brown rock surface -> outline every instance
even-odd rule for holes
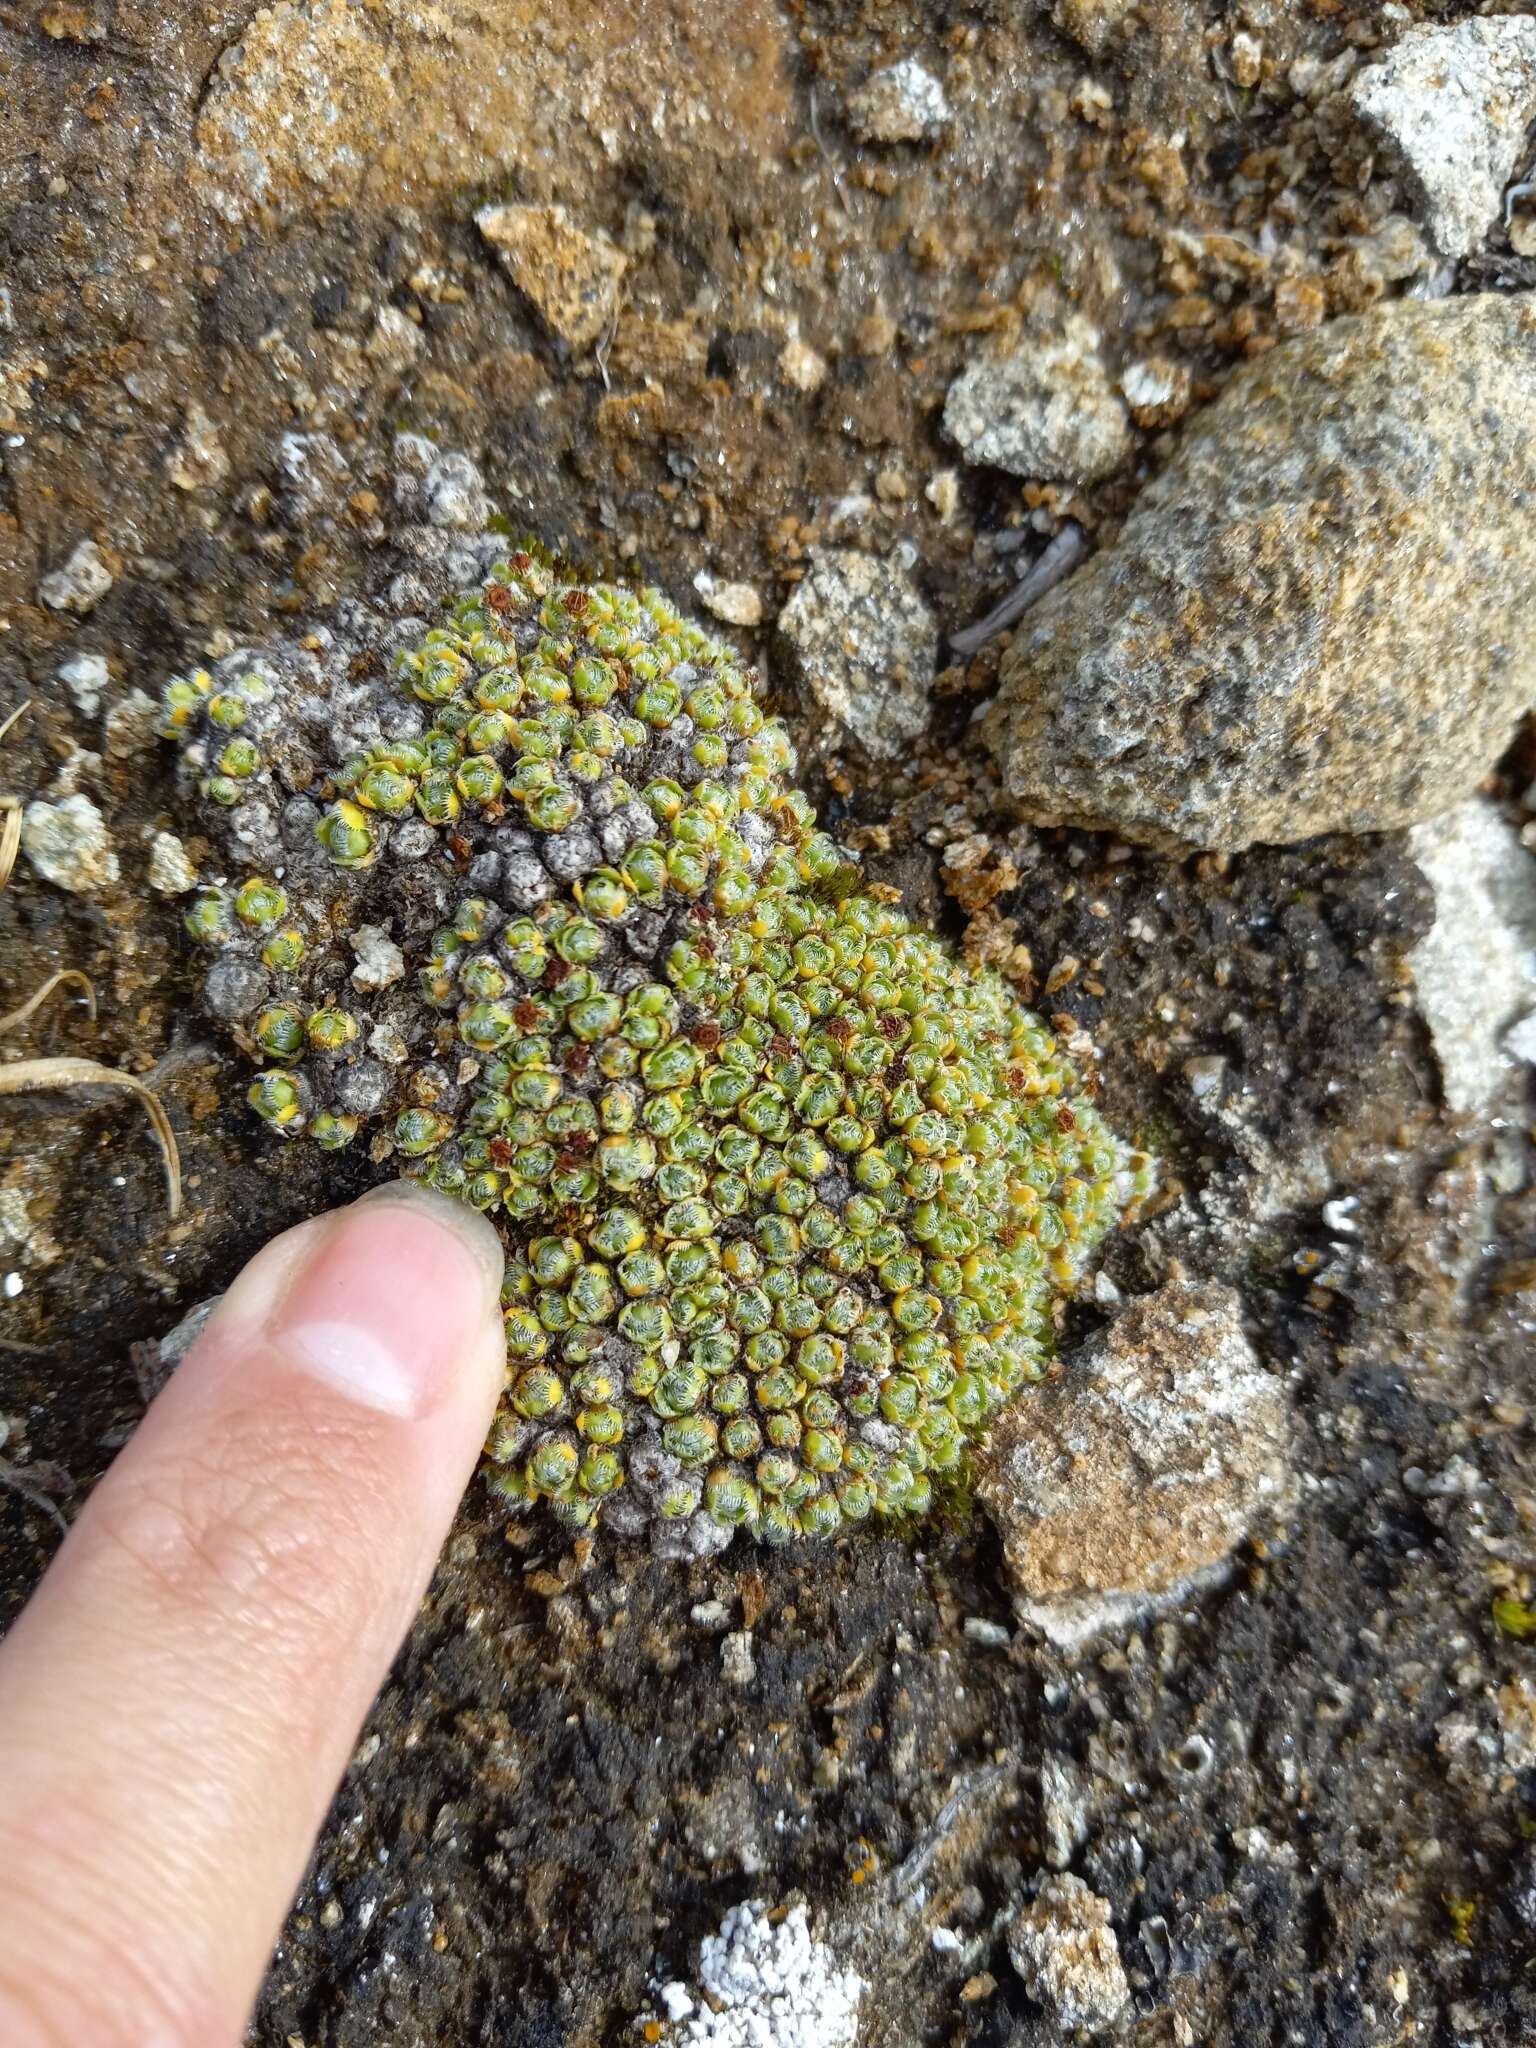
[[[540,196],[569,197],[608,161],[622,136],[637,124],[689,151],[733,159],[772,152],[787,136],[790,109],[777,14],[764,0],[726,0],[722,7],[691,0],[563,7],[555,15],[527,0],[334,0],[281,0],[257,10],[241,38],[221,55],[199,121],[195,181],[227,218],[237,221],[381,195],[423,197],[454,186],[484,186],[499,174],[517,169]]]
[[[1400,301],[1291,342],[1241,370],[1193,425],[1169,467],[1141,494],[1117,543],[1039,605],[1004,657],[1001,693],[986,725],[1013,801],[1031,821],[1099,826],[1155,846],[1231,847],[1409,825],[1459,801],[1494,763],[1536,690],[1536,534],[1529,510],[1536,484],[1536,309],[1528,299],[1484,295],[1437,303]]]
[[[1069,1357],[1061,1377],[1002,1415],[977,1463],[978,1491],[1002,1537],[1018,1616],[1068,1648],[1213,1582],[1261,1512],[1281,1506],[1288,1492],[1288,1406],[1283,1384],[1261,1368],[1240,1326],[1238,1296],[1229,1288],[1176,1281],[1126,1307],[1111,1326]]]

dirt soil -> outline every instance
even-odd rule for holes
[[[506,517],[583,562],[692,593],[698,572],[754,588],[770,623],[819,540],[904,555],[947,632],[982,614],[1068,515],[1102,544],[1169,445],[1157,423],[1116,477],[1077,493],[964,467],[940,430],[945,388],[987,334],[1072,305],[1100,327],[1111,363],[1166,358],[1198,406],[1240,359],[1401,286],[1372,266],[1383,201],[1325,89],[1412,19],[1455,19],[1471,8],[1294,0],[654,5],[206,0],[0,0],[0,713],[33,700],[0,753],[0,788],[26,798],[73,780],[106,816],[122,882],[96,897],[63,894],[22,863],[0,902],[4,1005],[72,966],[99,990],[99,1022],[63,994],[3,1041],[7,1057],[79,1053],[155,1076],[184,1145],[188,1212],[168,1227],[158,1162],[138,1112],[114,1098],[32,1097],[0,1117],[0,1626],[21,1606],[71,1515],[144,1411],[143,1344],[224,1283],[271,1232],[359,1190],[375,1168],[268,1142],[244,1110],[238,1060],[199,1018],[177,904],[148,888],[150,841],[169,827],[207,859],[134,693],[355,587],[380,539],[391,438],[405,428],[473,453]],[[1127,1293],[1184,1270],[1238,1286],[1263,1363],[1290,1383],[1298,1417],[1295,1517],[1199,1603],[1065,1660],[1014,1624],[998,1540],[979,1516],[777,1556],[742,1549],[689,1569],[503,1522],[477,1487],[338,1797],[252,2027],[258,2048],[601,2048],[635,2041],[729,1904],[804,1895],[822,1932],[871,1982],[860,2040],[876,2048],[1045,2048],[1063,2037],[1010,1968],[1000,1923],[1045,1861],[1041,1762],[1079,1774],[1087,1829],[1071,1865],[1108,1902],[1133,1989],[1135,2048],[1510,2044],[1536,2037],[1536,1778],[1500,1749],[1498,1689],[1536,1674],[1536,1648],[1499,1632],[1491,1603],[1536,1571],[1532,1330],[1536,1221],[1529,1110],[1478,1126],[1450,1116],[1404,962],[1433,906],[1399,839],[1346,839],[1182,861],[1000,818],[967,728],[996,675],[997,643],[940,675],[931,734],[913,758],[878,767],[793,693],[780,692],[831,825],[973,953],[1003,959],[1037,1003],[1092,1033],[1111,1117],[1166,1162],[1159,1212],[1111,1245],[1106,1269]],[[556,201],[627,254],[622,299],[595,349],[572,350],[517,291],[472,220],[488,200]],[[935,141],[863,142],[846,103],[873,68],[912,55],[943,81],[954,119]],[[83,618],[41,604],[37,585],[92,535],[115,582]],[[1452,288],[1527,288],[1536,268],[1497,236]],[[57,669],[82,651],[109,663],[100,713],[84,714]],[[1494,791],[1518,825],[1533,761],[1517,751]],[[300,476],[291,436],[328,436],[338,462]],[[722,1660],[722,1632],[751,1628],[755,1677]],[[1191,1089],[1189,1060],[1225,1059],[1216,1094]],[[776,685],[769,629],[737,633]],[[1232,52],[1240,29],[1263,48],[1258,78]]]

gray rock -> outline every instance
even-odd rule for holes
[[[1133,448],[1129,414],[1099,352],[1099,332],[1082,316],[1074,313],[1055,335],[1028,335],[1002,355],[988,350],[974,358],[951,384],[944,407],[944,429],[972,463],[998,467],[1021,477],[1082,484],[1111,475],[1124,464]]]
[[[1083,1776],[1068,1759],[1049,1752],[1042,1756],[1040,1767],[1040,1799],[1047,1860],[1054,1870],[1065,1870],[1088,1836],[1088,1796]]]
[[[1492,804],[1477,798],[1411,832],[1410,853],[1434,890],[1435,924],[1410,954],[1419,1009],[1430,1031],[1448,1106],[1459,1114],[1481,1110],[1502,1091],[1514,1070],[1505,1039],[1536,1002],[1536,860]]]
[[[406,971],[403,951],[383,927],[369,924],[360,927],[348,936],[357,962],[351,976],[353,987],[364,993],[377,992],[403,979]]]
[[[84,653],[73,656],[61,663],[57,678],[63,684],[81,715],[87,718],[94,717],[100,708],[101,699],[110,682],[109,668],[105,658],[97,654]]]
[[[1479,248],[1499,215],[1502,194],[1517,167],[1536,108],[1536,17],[1494,14],[1443,26],[1411,26],[1383,59],[1360,72],[1349,94],[1356,114],[1403,177],[1409,199],[1442,255],[1454,259]]]
[[[1290,1496],[1289,1413],[1284,1385],[1261,1368],[1241,1328],[1238,1298],[1230,1289],[1172,1280],[1155,1294],[1130,1303],[1108,1328],[1069,1357],[1063,1375],[1002,1414],[976,1460],[977,1489],[1002,1539],[1016,1613],[1064,1649],[1074,1649],[1102,1630],[1126,1626],[1152,1610],[1180,1602],[1226,1575],[1232,1551],[1264,1513],[1276,1513]]]
[[[90,894],[115,885],[119,879],[119,862],[101,812],[88,796],[77,792],[54,804],[40,799],[28,805],[23,817],[22,846],[30,862],[46,880],[72,893]]]
[[[86,538],[78,543],[65,563],[40,581],[38,591],[39,600],[49,608],[83,615],[91,611],[112,588],[115,575],[94,539]]]
[[[1003,657],[1000,694],[985,724],[1013,803],[1034,822],[1097,826],[1152,845],[1224,847],[1412,825],[1466,796],[1501,752],[1536,689],[1531,593],[1536,581],[1536,303],[1490,294],[1437,303],[1398,301],[1288,343],[1237,371],[1217,401],[1197,417],[1172,463],[1140,496],[1117,543],[1038,604]]]
[[[812,552],[810,567],[777,620],[781,651],[796,679],[877,759],[900,754],[927,727],[938,649],[936,619],[907,574],[889,562],[855,550],[824,548]]]
[[[941,83],[919,61],[910,58],[874,72],[862,86],[850,96],[846,107],[851,127],[862,140],[879,143],[912,142],[935,138],[950,121],[951,111]]]
[[[1014,1919],[1008,1930],[1009,1956],[1031,1996],[1054,2016],[1063,2028],[1102,2032],[1115,2024],[1130,2002],[1130,1993],[1107,1903],[1078,1878],[1064,1873],[1045,1878],[1036,1896]]]

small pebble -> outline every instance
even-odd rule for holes
[[[722,1640],[721,1651],[722,1672],[726,1682],[739,1687],[747,1687],[755,1681],[757,1674],[752,1648],[752,1632],[748,1629],[727,1634]]]

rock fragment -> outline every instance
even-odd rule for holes
[[[182,440],[172,455],[168,473],[171,481],[177,488],[189,493],[202,489],[215,487],[227,479],[231,466],[214,421],[197,401],[193,400],[187,406]]]
[[[1049,2011],[1064,2029],[1099,2033],[1114,2025],[1130,2001],[1130,1992],[1108,1906],[1084,1881],[1067,1873],[1046,1877],[1036,1896],[1015,1918],[1008,1931],[1009,1956],[1031,1996]]]
[[[152,842],[148,870],[149,885],[156,893],[171,896],[187,893],[196,887],[199,879],[198,871],[181,839],[170,831],[156,832]]]
[[[1101,356],[1099,331],[1080,314],[1072,314],[1056,334],[1026,336],[1001,355],[989,349],[976,356],[950,385],[944,408],[944,429],[972,463],[990,465],[1027,478],[1081,484],[1104,478],[1120,468],[1131,452],[1132,440],[1126,405],[1117,391]]]
[[[1527,299],[1488,294],[1435,303],[1399,300],[1287,343],[1236,372],[1217,401],[1195,417],[1174,460],[1137,500],[1118,541],[1038,604],[1007,649],[998,699],[985,725],[1012,801],[1032,822],[1100,827],[1158,847],[1225,847],[1406,826],[1444,810],[1476,787],[1536,694],[1536,637],[1529,628],[1536,569],[1536,307]]]
[[[1435,892],[1435,922],[1409,956],[1420,1011],[1430,1031],[1448,1107],[1459,1114],[1484,1109],[1506,1085],[1512,1070],[1507,1036],[1536,1002],[1536,861],[1492,803],[1475,798],[1410,833],[1408,850]]]
[[[828,365],[824,357],[797,336],[792,336],[785,342],[778,359],[779,373],[792,388],[805,394],[814,393],[825,381],[828,374]]]
[[[938,649],[937,622],[909,575],[892,563],[853,549],[823,548],[812,551],[810,567],[778,618],[778,632],[788,664],[804,687],[876,758],[894,758],[927,727]]]
[[[627,257],[605,234],[591,235],[574,225],[565,206],[509,205],[483,207],[474,217],[482,236],[495,248],[513,281],[551,331],[577,353],[595,344],[616,308]]]
[[[40,601],[51,609],[83,615],[91,612],[112,587],[115,576],[103,552],[94,539],[86,538],[79,542],[63,565],[42,579],[37,589]]]
[[[1069,1356],[1061,1377],[1001,1416],[976,1459],[979,1494],[1002,1538],[1016,1613],[1065,1650],[1184,1598],[1223,1577],[1234,1549],[1264,1513],[1280,1509],[1290,1493],[1289,1417],[1284,1385],[1261,1368],[1241,1328],[1238,1297],[1229,1289],[1174,1280],[1153,1295],[1131,1302],[1108,1328]]]
[[[23,816],[22,847],[31,863],[46,880],[74,894],[90,894],[118,883],[120,866],[101,812],[88,796],[77,792],[55,804],[41,799],[29,804]]]
[[[752,585],[742,582],[729,582],[718,579],[709,570],[699,570],[694,579],[694,586],[704,606],[712,615],[726,623],[748,629],[761,625],[763,611],[761,596]]]
[[[59,666],[58,676],[82,717],[93,718],[99,710],[102,696],[111,681],[107,661],[98,654],[83,653],[70,657]]]
[[[399,945],[379,925],[362,925],[349,936],[356,961],[351,977],[353,986],[361,993],[377,992],[403,979],[406,971],[404,955]]]
[[[847,111],[852,129],[863,140],[876,143],[916,142],[936,137],[950,121],[951,111],[941,83],[917,59],[907,59],[875,72],[848,100]]]
[[[1402,173],[1409,197],[1442,255],[1455,259],[1478,249],[1499,216],[1503,192],[1519,164],[1536,107],[1536,16],[1497,13],[1451,24],[1411,26],[1383,58],[1360,71],[1349,94],[1358,117]]]

